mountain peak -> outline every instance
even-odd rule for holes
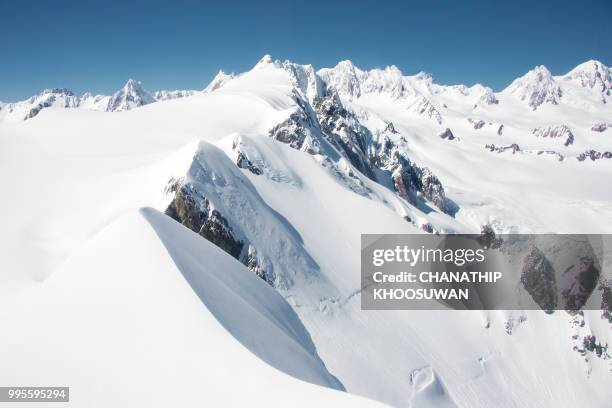
[[[346,59],[348,60],[342,60],[337,63],[336,68],[341,68],[345,69],[354,70],[355,68],[355,67],[354,63],[350,60]]]
[[[595,60],[589,60],[577,66],[564,76],[561,78],[565,81],[577,84],[584,88],[588,88],[599,92],[601,99],[604,103],[612,96],[612,73],[611,69],[599,61]]]
[[[150,93],[145,90],[140,81],[137,81],[130,78],[122,88],[113,95],[111,97],[108,102],[107,111],[120,111],[129,110],[133,108],[155,102],[155,98]]]
[[[544,77],[548,77],[552,76],[551,72],[550,71],[546,66],[542,65],[539,65],[535,67],[530,71],[527,73],[533,73],[536,75]]]
[[[581,72],[588,72],[607,71],[610,69],[600,61],[592,59],[582,63],[578,65],[566,74],[566,76],[574,73]]]
[[[204,88],[203,92],[211,92],[218,89],[229,81],[236,77],[234,73],[227,74],[223,70],[219,70],[219,71],[208,85]]]
[[[38,95],[49,94],[54,94],[68,96],[74,96],[74,94],[70,89],[64,88],[49,88],[41,91]]]
[[[520,100],[527,101],[529,107],[535,110],[544,103],[558,104],[562,94],[561,89],[548,69],[543,64],[535,67],[523,76],[515,80],[503,91],[517,96]]]
[[[254,67],[254,69],[256,69],[269,66],[270,65],[274,64],[274,61],[270,54],[265,54],[257,63]]]
[[[391,74],[402,76],[403,74],[402,72],[397,66],[393,65],[388,65],[390,66],[385,67],[384,71]]]
[[[133,91],[139,91],[144,90],[144,89],[141,82],[130,78],[126,83],[123,88],[123,89],[127,89]]]

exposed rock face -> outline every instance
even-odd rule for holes
[[[34,117],[43,109],[52,106],[52,102],[45,101],[40,103],[29,111],[24,120],[30,119]]]
[[[585,161],[588,157],[592,161],[594,161],[600,159],[608,159],[612,158],[612,152],[609,151],[601,152],[594,150],[591,149],[579,154],[576,158],[579,161]]]
[[[514,154],[521,151],[521,150],[518,144],[514,143],[506,146],[497,146],[494,144],[488,144],[484,147],[492,152],[502,153],[508,150],[511,150],[513,155]]]
[[[597,336],[590,331],[586,324],[583,311],[576,312],[569,312],[572,316],[571,325],[574,332],[572,336],[573,350],[579,353],[583,357],[585,362],[587,365],[587,375],[590,371],[589,360],[594,357],[609,360],[611,357],[609,351],[608,343],[602,344],[601,340],[598,340]]]
[[[192,96],[198,94],[198,91],[190,90],[171,90],[173,91],[165,90],[160,90],[152,93],[152,95],[156,101],[160,101],[176,99]]]
[[[554,268],[542,252],[536,246],[532,246],[524,261],[521,276],[521,282],[534,301],[539,305],[542,310],[554,310],[557,305],[557,289]]]
[[[603,122],[599,122],[601,123],[597,123],[592,126],[591,130],[597,132],[603,132],[608,129],[608,124]]]
[[[242,168],[247,169],[253,173],[253,174],[260,175],[262,174],[262,170],[255,166],[242,152],[238,152],[238,157],[236,163],[239,168]]]
[[[488,87],[482,87],[482,95],[479,100],[487,105],[495,105],[499,104],[499,101],[495,95],[492,89]],[[477,84],[472,88],[479,89],[480,89]]]
[[[39,102],[29,110],[24,118],[24,120],[30,119],[36,116],[43,109],[53,106],[67,108],[77,107],[79,103],[79,99],[71,90],[64,88],[54,88],[52,89],[47,89],[43,91],[38,95],[30,98],[29,103],[34,103]]]
[[[565,125],[561,125],[559,126],[554,126],[534,128],[532,132],[536,137],[549,138],[560,138],[565,139],[564,146],[568,146],[574,143],[574,136],[570,129]]]
[[[563,308],[566,310],[580,310],[586,303],[588,299],[596,288],[600,273],[599,269],[596,265],[592,256],[583,256],[569,269],[563,274],[568,276],[569,281],[564,283],[564,288],[561,294],[563,302]]]
[[[169,183],[168,192],[175,192],[174,199],[164,213],[193,231],[197,233],[243,263],[259,277],[274,287],[276,278],[272,269],[268,270],[260,263],[260,259],[255,248],[250,244],[236,238],[228,221],[220,212],[213,208],[209,200],[202,195],[191,183],[182,184],[179,180]]]
[[[339,150],[358,170],[371,179],[375,179],[368,157],[368,146],[371,142],[372,136],[369,130],[362,125],[355,116],[344,107],[336,93],[332,93],[325,97],[316,98],[313,103],[321,131],[326,140]],[[392,133],[398,133],[390,122],[385,128]]]
[[[601,303],[602,315],[602,319],[607,319],[612,325],[612,285],[609,281],[601,280],[598,288],[602,293],[602,299]]]
[[[236,146],[236,150],[231,149],[230,154],[209,143],[200,143],[184,179],[172,179],[165,190],[174,196],[165,213],[216,245],[244,264],[261,278],[279,290],[285,290],[294,285],[296,281],[309,282],[319,275],[319,266],[305,249],[300,235],[283,216],[270,207],[259,194],[246,172],[236,166],[236,159],[242,152],[246,159],[264,171],[262,175],[271,179],[275,170],[258,156],[259,152],[250,143],[250,137],[237,135],[231,140]]]
[[[490,225],[485,225],[481,227],[480,237],[478,237],[478,241],[482,246],[487,248],[496,249],[500,248],[503,243],[503,238],[497,237],[493,229]]]
[[[235,239],[226,219],[216,210],[211,206],[209,201],[204,197],[191,184],[185,184],[178,189],[172,202],[166,210],[166,214],[173,218],[191,230],[196,232],[219,247],[229,254],[236,258],[240,255],[244,243]]]
[[[400,134],[391,123],[387,123],[382,132],[375,137],[359,120],[354,113],[345,108],[335,89],[329,89],[324,96],[314,98],[312,104],[297,93],[294,99],[299,107],[288,119],[271,129],[269,133],[270,137],[288,144],[292,147],[312,154],[325,156],[320,160],[322,165],[332,172],[350,188],[360,194],[368,194],[368,190],[351,171],[342,172],[334,162],[335,156],[339,154],[364,175],[377,182],[374,170],[376,168],[386,171],[391,175],[396,192],[402,197],[415,205],[421,205],[424,200],[428,200],[442,211],[449,214],[456,210],[455,206],[447,199],[441,181],[427,168],[419,167],[402,154],[391,136]]]
[[[392,122],[388,122],[386,128],[385,126],[384,132],[389,132],[393,134],[397,134],[399,133],[395,128]]]
[[[260,258],[257,254],[257,250],[253,246],[249,244],[247,252],[244,260],[244,264],[253,272],[259,277],[268,283],[269,285],[274,286],[276,281],[276,277],[272,270],[266,270],[264,266],[260,264],[259,260]]]
[[[511,335],[514,333],[517,328],[525,322],[527,321],[527,317],[526,316],[522,314],[517,317],[516,317],[512,314],[511,313],[507,321],[505,322],[504,327],[506,334]]]
[[[167,209],[166,214],[213,243],[234,257],[238,258],[242,250],[244,243],[234,238],[232,230],[227,221],[219,212],[212,207],[208,199],[202,196],[201,193],[190,184],[183,184],[176,192],[174,199]]]
[[[421,96],[414,102],[410,105],[409,109],[414,112],[418,114],[435,120],[438,124],[442,124],[442,116],[435,106],[431,102],[431,101],[423,96]]]
[[[392,174],[392,178],[395,188],[399,195],[414,205],[419,206],[419,195],[421,195],[431,202],[443,212],[448,213],[452,211],[452,205],[446,197],[444,189],[438,178],[427,168],[422,168],[411,162],[408,158],[396,151],[391,164]]]
[[[561,154],[555,151],[551,150],[539,150],[538,152],[537,150],[537,155],[549,155],[556,156],[558,160],[559,161],[563,161],[565,157]]]
[[[294,99],[300,108],[296,112],[292,113],[289,118],[272,128],[269,132],[269,136],[298,150],[304,151],[311,154],[316,154],[320,153],[321,149],[320,143],[317,139],[317,132],[320,128],[314,113],[307,103],[297,96]]]
[[[481,129],[483,126],[484,128],[485,122],[482,120],[476,120],[469,118],[468,117],[468,122],[474,126],[472,127],[476,130]]]
[[[588,335],[583,338],[582,344],[582,348],[576,350],[584,355],[588,352],[594,353],[597,357],[601,358],[605,358],[607,359],[611,357],[608,354],[608,344],[603,345],[598,341],[596,335]]]
[[[450,140],[455,140],[456,138],[452,132],[449,128],[446,128],[439,136],[440,138]]]

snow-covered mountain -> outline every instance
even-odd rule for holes
[[[70,90],[63,88],[56,88],[52,89],[46,89],[24,101],[13,103],[6,103],[0,106],[0,121],[8,117],[14,117],[18,120],[24,120],[29,119],[37,115],[42,109],[50,107],[61,108],[71,108],[78,107],[80,103],[80,99]]]
[[[112,112],[119,111],[123,111],[146,105],[155,102],[155,98],[143,88],[141,83],[132,79],[129,79],[122,89],[119,90],[110,97],[107,108],[106,110]]]
[[[12,103],[0,103],[0,121],[20,121],[30,119],[37,115],[42,110],[48,108],[80,108],[90,110],[109,112],[125,111],[159,101],[175,99],[194,95],[201,91],[189,90],[177,90],[171,91],[163,90],[149,93],[138,80],[129,79],[124,86],[112,95],[94,95],[88,92],[80,96],[76,95],[70,90],[63,88],[46,89],[26,100]]]
[[[364,233],[507,232],[610,233],[612,190],[607,188],[612,170],[610,129],[612,106],[604,100],[607,67],[591,63],[558,78],[540,66],[497,94],[485,86],[438,86],[428,74],[405,75],[395,67],[365,71],[346,61],[324,70],[266,56],[249,71],[236,75],[219,74],[206,91],[170,102],[151,103],[120,115],[80,109],[44,109],[31,120],[0,123],[0,180],[15,199],[2,201],[0,210],[8,216],[0,234],[0,247],[7,250],[0,259],[0,302],[0,323],[16,328],[0,341],[1,365],[24,368],[16,371],[19,381],[80,384],[84,404],[93,406],[100,393],[69,373],[86,357],[97,376],[120,385],[139,377],[138,389],[169,383],[168,390],[185,389],[184,401],[218,403],[221,393],[246,388],[254,402],[280,404],[294,400],[302,404],[371,403],[364,399],[345,399],[339,389],[397,406],[440,407],[610,406],[612,324],[609,307],[577,314],[524,311],[363,311],[360,306],[360,235]],[[255,359],[249,351],[286,374],[337,390],[333,392],[292,381]],[[196,393],[202,377],[214,390],[210,401]],[[50,324],[56,315],[70,316],[62,322],[84,321],[84,326]],[[47,341],[41,345],[31,328],[43,327]],[[113,357],[128,367],[117,378]],[[165,393],[151,404],[164,405],[171,392]],[[53,357],[65,362],[65,370],[50,364]],[[599,291],[610,291],[609,282],[601,279]],[[152,355],[161,356],[160,364],[152,364]]]
[[[194,90],[176,90],[172,91],[162,90],[160,91],[156,91],[152,93],[153,98],[157,101],[168,100],[192,96],[199,92]]]

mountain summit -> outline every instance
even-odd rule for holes
[[[129,79],[123,87],[113,95],[111,97],[108,103],[107,111],[124,111],[155,102],[155,98],[143,88],[141,82]]]

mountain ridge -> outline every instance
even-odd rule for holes
[[[563,87],[571,84],[594,92],[600,102],[606,104],[612,97],[612,69],[598,60],[589,60],[579,64],[565,74],[553,75],[544,65],[539,65],[513,81],[510,85],[498,92],[480,83],[469,86],[461,84],[453,85],[444,85],[435,83],[432,75],[423,71],[413,75],[404,75],[395,65],[367,70],[360,69],[349,60],[342,60],[333,67],[315,70],[311,65],[302,65],[289,61],[275,60],[267,53],[252,69],[259,69],[268,65],[300,68],[303,72],[303,80],[312,82],[301,90],[308,92],[310,98],[321,94],[320,82],[335,89],[346,97],[354,98],[373,93],[386,94],[395,99],[407,98],[420,99],[413,102],[413,110],[438,118],[436,108],[432,109],[431,100],[437,94],[454,92],[467,96],[473,96],[476,104],[498,105],[500,95],[513,95],[525,102],[530,109],[535,111],[543,105],[549,104],[556,105],[565,102]],[[154,102],[196,95],[199,91],[192,90],[163,90],[152,92],[146,91],[140,82],[129,78],[124,86],[112,95],[93,95],[86,91],[80,98],[66,88],[50,88],[19,102],[0,102],[0,110],[5,112],[0,118],[7,115],[5,111],[25,111],[24,119],[31,119],[41,110],[48,107],[82,108],[112,112],[128,110]],[[211,92],[219,88],[237,76],[236,74],[227,74],[221,70],[201,92]],[[19,110],[19,105],[32,105]],[[134,102],[120,101],[126,98]]]

